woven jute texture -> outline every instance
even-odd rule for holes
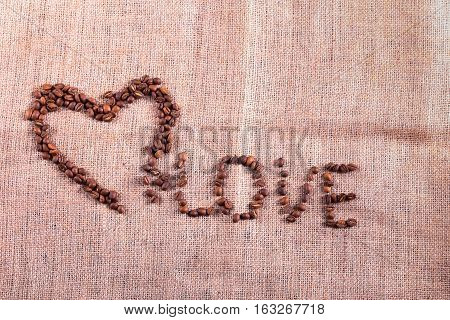
[[[299,1],[138,1],[0,0],[1,113],[0,118],[0,298],[9,299],[450,299],[449,128],[448,1],[339,1],[335,0]],[[191,155],[187,164],[189,183],[185,190],[191,208],[212,203],[213,164],[225,154],[255,154],[266,166],[267,181],[272,192],[258,220],[232,224],[229,215],[194,219],[178,213],[171,192],[164,193],[162,205],[149,204],[139,179],[146,156],[141,149],[151,141],[156,126],[156,106],[149,100],[133,104],[110,123],[99,123],[82,114],[65,110],[48,116],[55,142],[77,165],[83,166],[105,186],[119,191],[128,214],[121,216],[89,198],[51,163],[43,160],[35,148],[30,122],[23,121],[23,112],[30,103],[32,90],[43,83],[65,82],[97,97],[105,91],[119,89],[132,78],[147,74],[162,78],[183,108],[175,152],[185,150]],[[358,199],[338,206],[338,217],[359,219],[357,228],[338,230],[324,227],[319,178],[314,181],[314,192],[308,209],[297,223],[287,225],[279,212],[273,192],[279,174],[269,163],[281,155],[288,161],[290,197],[297,199],[308,167],[333,161],[340,163],[356,162],[361,170],[336,177],[336,192],[357,192]],[[233,166],[225,191],[236,207],[236,212],[244,212],[254,190],[249,172]],[[173,173],[174,153],[162,160],[162,169]]]

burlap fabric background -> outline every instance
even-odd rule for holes
[[[3,148],[0,154],[0,296],[5,299],[274,299],[278,298],[351,299],[433,299],[450,298],[449,193],[448,1],[207,1],[0,1],[1,114],[0,133]],[[212,165],[226,153],[253,153],[267,163],[282,155],[289,161],[291,195],[297,195],[307,167],[331,161],[359,163],[361,171],[337,178],[336,191],[357,192],[359,199],[339,207],[339,216],[358,218],[359,226],[346,231],[324,228],[317,181],[311,206],[299,222],[288,226],[278,213],[274,195],[269,198],[259,220],[232,225],[229,217],[193,219],[178,214],[169,192],[161,206],[150,205],[142,194],[145,188],[137,182],[145,156],[141,149],[153,138],[155,107],[149,102],[139,102],[123,112],[113,124],[98,123],[81,114],[67,111],[49,116],[56,142],[75,162],[91,171],[105,185],[120,191],[129,212],[124,218],[91,200],[35,150],[29,123],[21,119],[34,87],[46,82],[66,82],[96,96],[123,86],[130,78],[147,74],[163,78],[183,108],[177,149],[190,152],[188,197],[191,205],[206,205],[211,201]],[[226,192],[242,212],[254,192],[249,175],[239,168],[233,168]],[[272,191],[278,177],[272,168],[266,173]],[[168,171],[173,156],[163,160]]]

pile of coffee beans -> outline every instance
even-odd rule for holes
[[[103,187],[82,168],[75,165],[72,161],[68,160],[51,140],[49,126],[45,121],[47,114],[64,108],[79,112],[84,112],[90,117],[98,121],[110,122],[117,117],[121,109],[139,99],[146,97],[152,97],[158,104],[158,122],[159,126],[152,143],[147,149],[149,156],[148,164],[144,166],[144,170],[157,177],[160,171],[156,169],[157,160],[172,149],[174,138],[172,131],[180,115],[180,107],[176,104],[167,87],[163,85],[159,78],[152,78],[146,75],[145,76],[131,80],[127,86],[115,92],[109,91],[104,94],[102,103],[86,95],[76,88],[62,83],[53,84],[45,84],[33,91],[31,107],[27,109],[24,116],[26,120],[33,121],[33,128],[37,149],[42,155],[43,159],[51,161],[57,165],[59,170],[63,172],[66,176],[82,186],[82,189],[99,202],[107,204],[110,208],[121,213],[125,213],[125,208],[119,204],[119,196],[117,192]],[[148,190],[147,194],[156,202],[154,194]],[[144,183],[149,184],[149,180],[144,178]]]
[[[334,185],[334,177],[332,172],[345,173],[357,170],[358,167],[354,164],[339,164],[329,163],[323,167],[325,171],[322,175],[323,180],[323,184],[322,189],[325,194],[323,198],[325,205],[325,210],[326,226],[334,227],[339,228],[354,227],[357,223],[356,219],[352,218],[344,219],[340,219],[336,220],[335,208],[334,204],[341,203],[341,202],[354,200],[356,197],[356,193],[341,193],[339,194],[332,192],[332,188]]]

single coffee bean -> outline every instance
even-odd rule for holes
[[[179,212],[183,214],[185,214],[189,212],[189,210],[187,206],[180,206],[179,208]]]
[[[288,177],[289,175],[288,171],[284,170],[283,169],[280,173],[280,176],[283,177]]]
[[[336,225],[336,221],[333,219],[327,219],[326,221],[326,225],[331,227],[335,227]]]
[[[310,168],[310,172],[313,174],[317,174],[319,172],[319,168],[315,166],[314,166]]]
[[[299,218],[301,214],[301,212],[299,211],[293,210],[295,211],[292,211],[290,215],[294,217],[295,218]]]
[[[310,182],[314,180],[314,175],[312,174],[308,174],[306,177],[306,181]]]
[[[73,178],[74,177],[74,173],[70,170],[68,168],[65,172],[66,176],[70,178]]]
[[[336,227],[339,228],[345,228],[347,225],[345,220],[343,219],[339,219],[336,223]]]
[[[354,193],[348,193],[345,198],[346,201],[354,200],[356,198],[356,194]]]
[[[259,190],[258,193],[259,193],[265,197],[267,197],[269,194],[269,190],[265,188],[263,188]]]
[[[332,192],[331,191],[331,187],[329,186],[323,186],[323,192],[328,193]]]
[[[197,211],[199,216],[206,216],[207,214],[207,209],[202,207],[203,208],[198,208]]]
[[[177,201],[179,201],[185,199],[184,193],[181,191],[177,191],[174,195],[174,199]]]
[[[327,206],[326,208],[325,206],[325,210],[327,213],[335,211],[335,207],[331,206]]]
[[[225,200],[223,207],[224,205],[225,209],[232,209],[233,207],[233,203],[231,201],[227,200]]]
[[[325,204],[327,204],[327,205],[332,203],[331,199],[331,195],[330,194],[326,194],[323,198]]]
[[[255,180],[254,185],[260,187],[264,187],[266,186],[266,182],[262,179],[260,179],[256,181]]]
[[[294,210],[299,211],[306,211],[307,208],[305,204],[304,203],[300,203],[294,206]]]
[[[347,165],[349,171],[354,171],[358,169],[357,165],[352,163],[351,163]]]
[[[281,181],[280,179],[277,183],[278,186],[281,187],[286,187],[287,185],[287,181],[283,179]]]
[[[218,186],[215,186],[214,189],[214,195],[217,196],[222,196],[223,194],[223,188]]]
[[[240,216],[240,219],[243,220],[249,220],[250,218],[250,214],[248,212],[244,212],[246,213],[242,213]]]
[[[125,209],[124,206],[120,205],[119,205],[117,209],[118,213],[120,214],[124,214],[125,213]]]
[[[357,220],[353,218],[350,218],[346,220],[346,224],[348,227],[352,227],[356,226],[357,222]]]
[[[262,194],[258,193],[254,195],[253,199],[257,201],[260,201],[264,199],[264,196]]]
[[[289,223],[293,223],[297,220],[296,219],[294,216],[290,215],[286,217],[286,221]]]
[[[326,215],[326,219],[329,220],[333,220],[335,217],[335,213],[333,212],[328,212]]]
[[[309,201],[310,197],[309,195],[305,194],[303,194],[301,198],[301,202],[303,203],[307,203]]]
[[[278,201],[279,205],[283,205],[281,206],[287,205],[289,201],[289,197],[288,196],[285,196],[281,197]]]
[[[195,210],[191,210],[188,212],[188,216],[193,217],[197,217],[199,216],[198,211],[194,209]]]
[[[188,154],[185,152],[180,152],[178,155],[178,160],[184,161],[184,162],[188,160]]]
[[[277,158],[279,159],[275,160],[274,165],[278,167],[283,167],[285,164],[285,160],[282,158]]]
[[[304,193],[307,194],[311,194],[313,190],[311,184],[307,183],[306,182],[303,186]]]
[[[325,181],[333,181],[333,177],[331,173],[329,172],[325,172],[322,176]]]
[[[277,194],[280,195],[284,196],[287,195],[287,191],[286,188],[282,187],[278,187],[277,190]]]
[[[182,200],[178,200],[179,206],[187,206],[187,201],[184,199],[180,199]]]
[[[258,215],[258,212],[255,210],[253,210],[249,212],[250,218],[250,219],[254,220],[252,219],[257,219]]]
[[[333,193],[329,196],[331,196],[331,203],[337,203],[338,201],[338,197],[336,193]]]
[[[345,173],[349,172],[349,168],[346,166],[348,165],[342,164],[340,166],[339,164],[338,172],[343,173]]]
[[[144,185],[150,185],[151,181],[150,177],[146,176],[145,175],[142,179]]]
[[[146,192],[145,192],[148,197],[152,197],[157,195],[157,192],[152,189],[147,189]]]
[[[234,213],[236,214],[233,214],[232,219],[233,223],[236,223],[240,221],[240,215],[238,213]]]

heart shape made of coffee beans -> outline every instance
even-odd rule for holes
[[[159,78],[152,78],[146,75],[140,78],[133,79],[123,88],[115,92],[109,91],[102,95],[103,102],[99,102],[94,98],[86,95],[76,88],[62,83],[53,84],[44,84],[32,92],[33,100],[30,107],[25,111],[25,119],[33,122],[33,130],[38,151],[42,153],[43,159],[51,161],[69,178],[81,185],[84,191],[101,203],[107,204],[111,209],[116,210],[120,213],[125,213],[125,207],[119,203],[119,192],[102,187],[84,168],[79,167],[66,157],[51,140],[49,133],[49,125],[45,123],[46,115],[50,112],[54,112],[64,108],[78,112],[84,112],[90,117],[98,121],[110,122],[117,117],[121,109],[139,99],[146,97],[153,98],[158,105],[158,129],[154,136],[152,145],[146,148],[149,155],[148,166],[156,171],[157,160],[170,151],[174,140],[172,130],[180,116],[180,107],[174,100],[167,87],[163,85]]]

